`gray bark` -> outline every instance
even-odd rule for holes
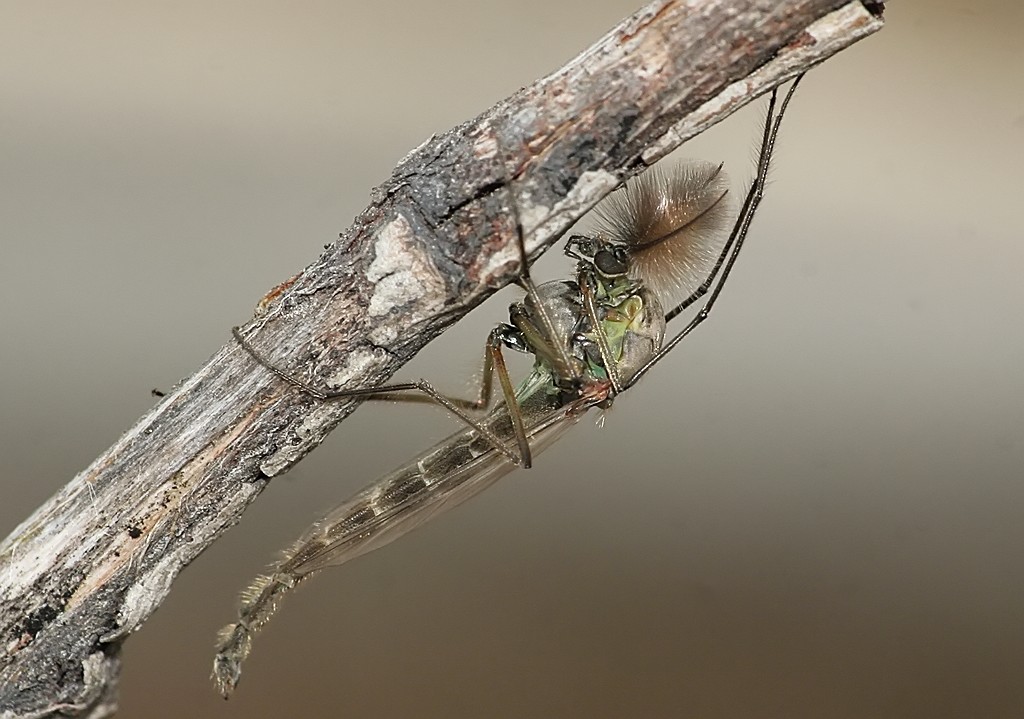
[[[772,87],[881,28],[878,4],[832,0],[661,0],[640,10],[563,68],[410,152],[372,195],[371,204],[317,261],[269,294],[244,332],[266,357],[320,388],[374,386],[386,380],[424,345],[517,274],[516,228],[509,207],[517,206],[531,256],[545,249],[605,194],[685,141]],[[112,446],[25,521],[0,546],[0,636],[0,717],[105,716],[115,712],[121,644],[162,603],[179,571],[233,524],[272,478],[291,468],[357,406],[352,402],[320,402],[273,376],[239,349],[225,330],[226,344],[201,368],[149,411]]]

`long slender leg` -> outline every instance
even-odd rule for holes
[[[531,276],[525,244],[524,233],[515,197],[512,196],[510,204],[512,216],[516,227],[518,245],[521,261],[520,277],[517,282],[527,294],[539,320],[545,343],[554,350],[554,355],[550,358],[557,374],[564,379],[574,378],[578,373],[572,360],[563,344],[557,340],[555,327],[544,303],[541,299]]]
[[[522,467],[527,469],[532,466],[532,453],[526,433],[521,410],[516,399],[514,391],[502,351],[502,346],[496,330],[490,336],[488,346],[490,356],[501,385],[503,396],[512,424],[520,455]]]
[[[431,401],[441,405],[475,429],[514,462],[528,469],[532,464],[532,456],[521,413],[515,395],[515,391],[503,356],[499,330],[495,329],[489,335],[485,352],[484,375],[481,386],[480,398],[476,402],[453,399],[436,391],[430,383],[423,379],[406,383],[395,383],[372,388],[361,388],[325,393],[323,398],[327,400],[350,397],[363,397],[369,399],[380,399],[397,398],[414,401]],[[509,412],[519,451],[517,458],[494,433],[477,420],[466,413],[464,404],[474,409],[489,405],[492,389],[492,377],[496,373],[504,401]],[[421,396],[411,395],[403,396],[392,393],[415,391],[423,392]]]
[[[472,428],[515,464],[529,468],[533,462],[522,418],[501,350],[501,345],[497,329],[489,337],[485,351],[484,373],[479,398],[475,401],[449,397],[440,393],[425,379],[404,383],[395,383],[372,387],[324,392],[280,369],[261,356],[242,334],[238,327],[234,327],[231,332],[239,345],[259,364],[287,382],[320,400],[327,401],[349,398],[360,398],[372,400],[388,399],[404,401],[426,401],[440,405]],[[478,409],[489,404],[492,391],[492,376],[496,372],[498,376],[504,399],[510,415],[519,450],[519,455],[509,448],[498,436],[481,422],[467,413],[466,409]],[[402,395],[406,392],[419,392],[421,395]]]
[[[242,663],[249,655],[254,637],[269,620],[281,599],[301,582],[321,568],[308,564],[316,554],[329,552],[331,543],[338,538],[333,532],[344,526],[354,529],[350,522],[367,511],[363,500],[350,503],[341,516],[328,517],[315,524],[291,548],[269,574],[259,576],[242,595],[239,607],[238,620],[222,629],[218,635],[217,648],[212,675],[220,692],[226,698],[238,682]],[[516,432],[524,468],[530,466],[530,449],[523,425],[521,413],[512,409],[517,407],[502,353],[499,329],[491,332],[487,347],[489,362],[498,375]],[[394,491],[393,477],[366,490],[364,494],[375,494],[389,487]],[[385,509],[370,509],[370,514],[375,515]],[[396,491],[395,496],[408,497],[401,491]],[[399,502],[403,499],[391,499],[386,502]],[[420,473],[427,472],[420,464]],[[357,524],[366,521],[365,515]]]
[[[601,319],[598,314],[594,297],[593,272],[588,270],[589,265],[583,263],[578,274],[578,281],[583,302],[583,307],[590,325],[593,329],[593,335],[598,347],[600,356],[615,394],[621,392],[623,388],[622,379],[619,373],[617,362],[612,358],[607,336],[602,326]]]
[[[751,215],[751,205],[754,201],[754,191],[757,179],[762,177],[762,170],[767,171],[767,159],[765,152],[772,140],[771,136],[773,110],[777,97],[777,89],[772,92],[767,114],[754,182],[746,195],[735,225],[721,251],[712,269],[704,281],[694,292],[666,314],[666,322],[670,321],[684,311],[707,293],[714,283],[715,278],[730,254],[742,224],[742,219]],[[785,103],[804,75],[800,75],[794,81],[787,94]]]
[[[258,352],[242,334],[238,326],[232,328],[232,334],[236,341],[256,362],[276,375],[281,379],[320,400],[359,396],[366,400],[379,400],[421,402],[434,402],[429,396],[417,395],[404,395],[396,393],[408,390],[411,383],[391,384],[368,388],[334,391],[324,391],[316,388],[274,365],[261,356]],[[481,382],[477,399],[473,400],[447,396],[448,401],[463,409],[480,410],[489,406],[492,393],[492,359],[489,351],[485,345],[484,361]]]
[[[778,94],[777,88],[772,91],[765,122],[764,133],[755,177],[747,193],[742,208],[725,247],[710,275],[702,286],[689,298],[666,315],[667,320],[676,316],[714,285],[707,302],[683,329],[663,346],[659,351],[628,380],[627,388],[634,384],[659,361],[708,317],[735,263],[757,209],[762,199],[766,179],[778,132],[787,107],[803,75],[801,74],[794,81],[786,93],[776,115],[775,110]],[[720,270],[716,285],[714,279]]]
[[[529,469],[532,463],[532,457],[521,413],[501,350],[501,342],[497,331],[492,332],[486,346],[483,378],[478,399],[474,401],[449,397],[438,392],[430,383],[423,379],[414,382],[389,384],[376,387],[324,392],[277,367],[261,356],[242,334],[239,327],[234,327],[231,332],[239,345],[259,364],[287,382],[320,400],[328,400],[361,397],[365,399],[395,399],[403,401],[429,401],[440,405],[475,429],[513,462]],[[530,275],[524,235],[517,204],[513,195],[510,206],[517,233],[517,243],[520,255],[520,276],[517,281],[527,293],[540,320],[542,337],[537,339],[554,349],[551,361],[559,375],[566,378],[575,376],[575,367],[564,346],[555,340],[554,325]],[[506,405],[510,416],[519,452],[518,457],[491,431],[464,411],[485,408],[490,402],[493,372],[497,373]],[[418,392],[422,394],[402,395],[405,392]]]

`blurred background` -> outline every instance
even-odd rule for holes
[[[1024,704],[1024,340],[1024,218],[1020,210],[1024,156],[1024,11],[1016,2],[892,1],[887,28],[814,71],[798,94],[783,131],[771,184],[745,253],[713,319],[617,404],[600,429],[588,418],[525,473],[515,474],[456,512],[384,549],[317,578],[292,597],[259,640],[232,701],[220,701],[208,679],[216,630],[234,617],[237,592],[317,515],[457,426],[431,407],[366,405],[305,462],[270,486],[239,525],[183,572],[167,602],[125,646],[121,716],[712,717],[1018,717]],[[346,227],[405,152],[563,64],[641,4],[639,0],[494,3],[430,0],[384,11],[358,2],[181,2],[173,3],[6,4],[0,13],[0,215],[3,227],[0,293],[0,535],[5,535],[151,407],[150,387],[169,388],[206,361],[267,290],[310,262]],[[458,392],[471,385],[486,333],[517,294],[508,288],[432,345],[402,372]],[[750,176],[762,101],[685,146],[681,155],[725,161],[737,185]],[[551,252],[534,271],[541,278],[562,276],[570,265]]]

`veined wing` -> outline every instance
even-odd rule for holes
[[[238,622],[221,630],[212,675],[225,698],[238,682],[241,664],[251,649],[252,637],[271,617],[282,597],[307,577],[325,567],[340,564],[386,544],[481,492],[516,466],[474,429],[467,429],[453,435],[360,492],[313,524],[284,556],[270,574],[259,577],[241,597]],[[608,390],[599,388],[565,404],[559,403],[548,376],[535,372],[515,394],[533,454],[542,451],[606,396]],[[514,435],[508,409],[502,405],[482,421],[500,439],[512,443]]]
[[[467,430],[449,438],[360,492],[313,524],[292,548],[279,570],[301,577],[329,566],[338,565],[390,542],[481,492],[516,467],[506,456],[479,438],[475,430]],[[577,406],[570,405],[550,412],[548,416],[528,428],[527,433],[534,456],[554,442],[583,415]]]

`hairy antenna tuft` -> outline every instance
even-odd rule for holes
[[[656,294],[666,307],[670,307],[682,293],[688,293],[697,287],[712,269],[726,239],[732,216],[728,193],[729,181],[720,164],[701,161],[686,161],[666,173],[655,166],[612,195],[597,207],[598,224],[596,230],[607,239],[628,245],[632,277],[641,281]]]

